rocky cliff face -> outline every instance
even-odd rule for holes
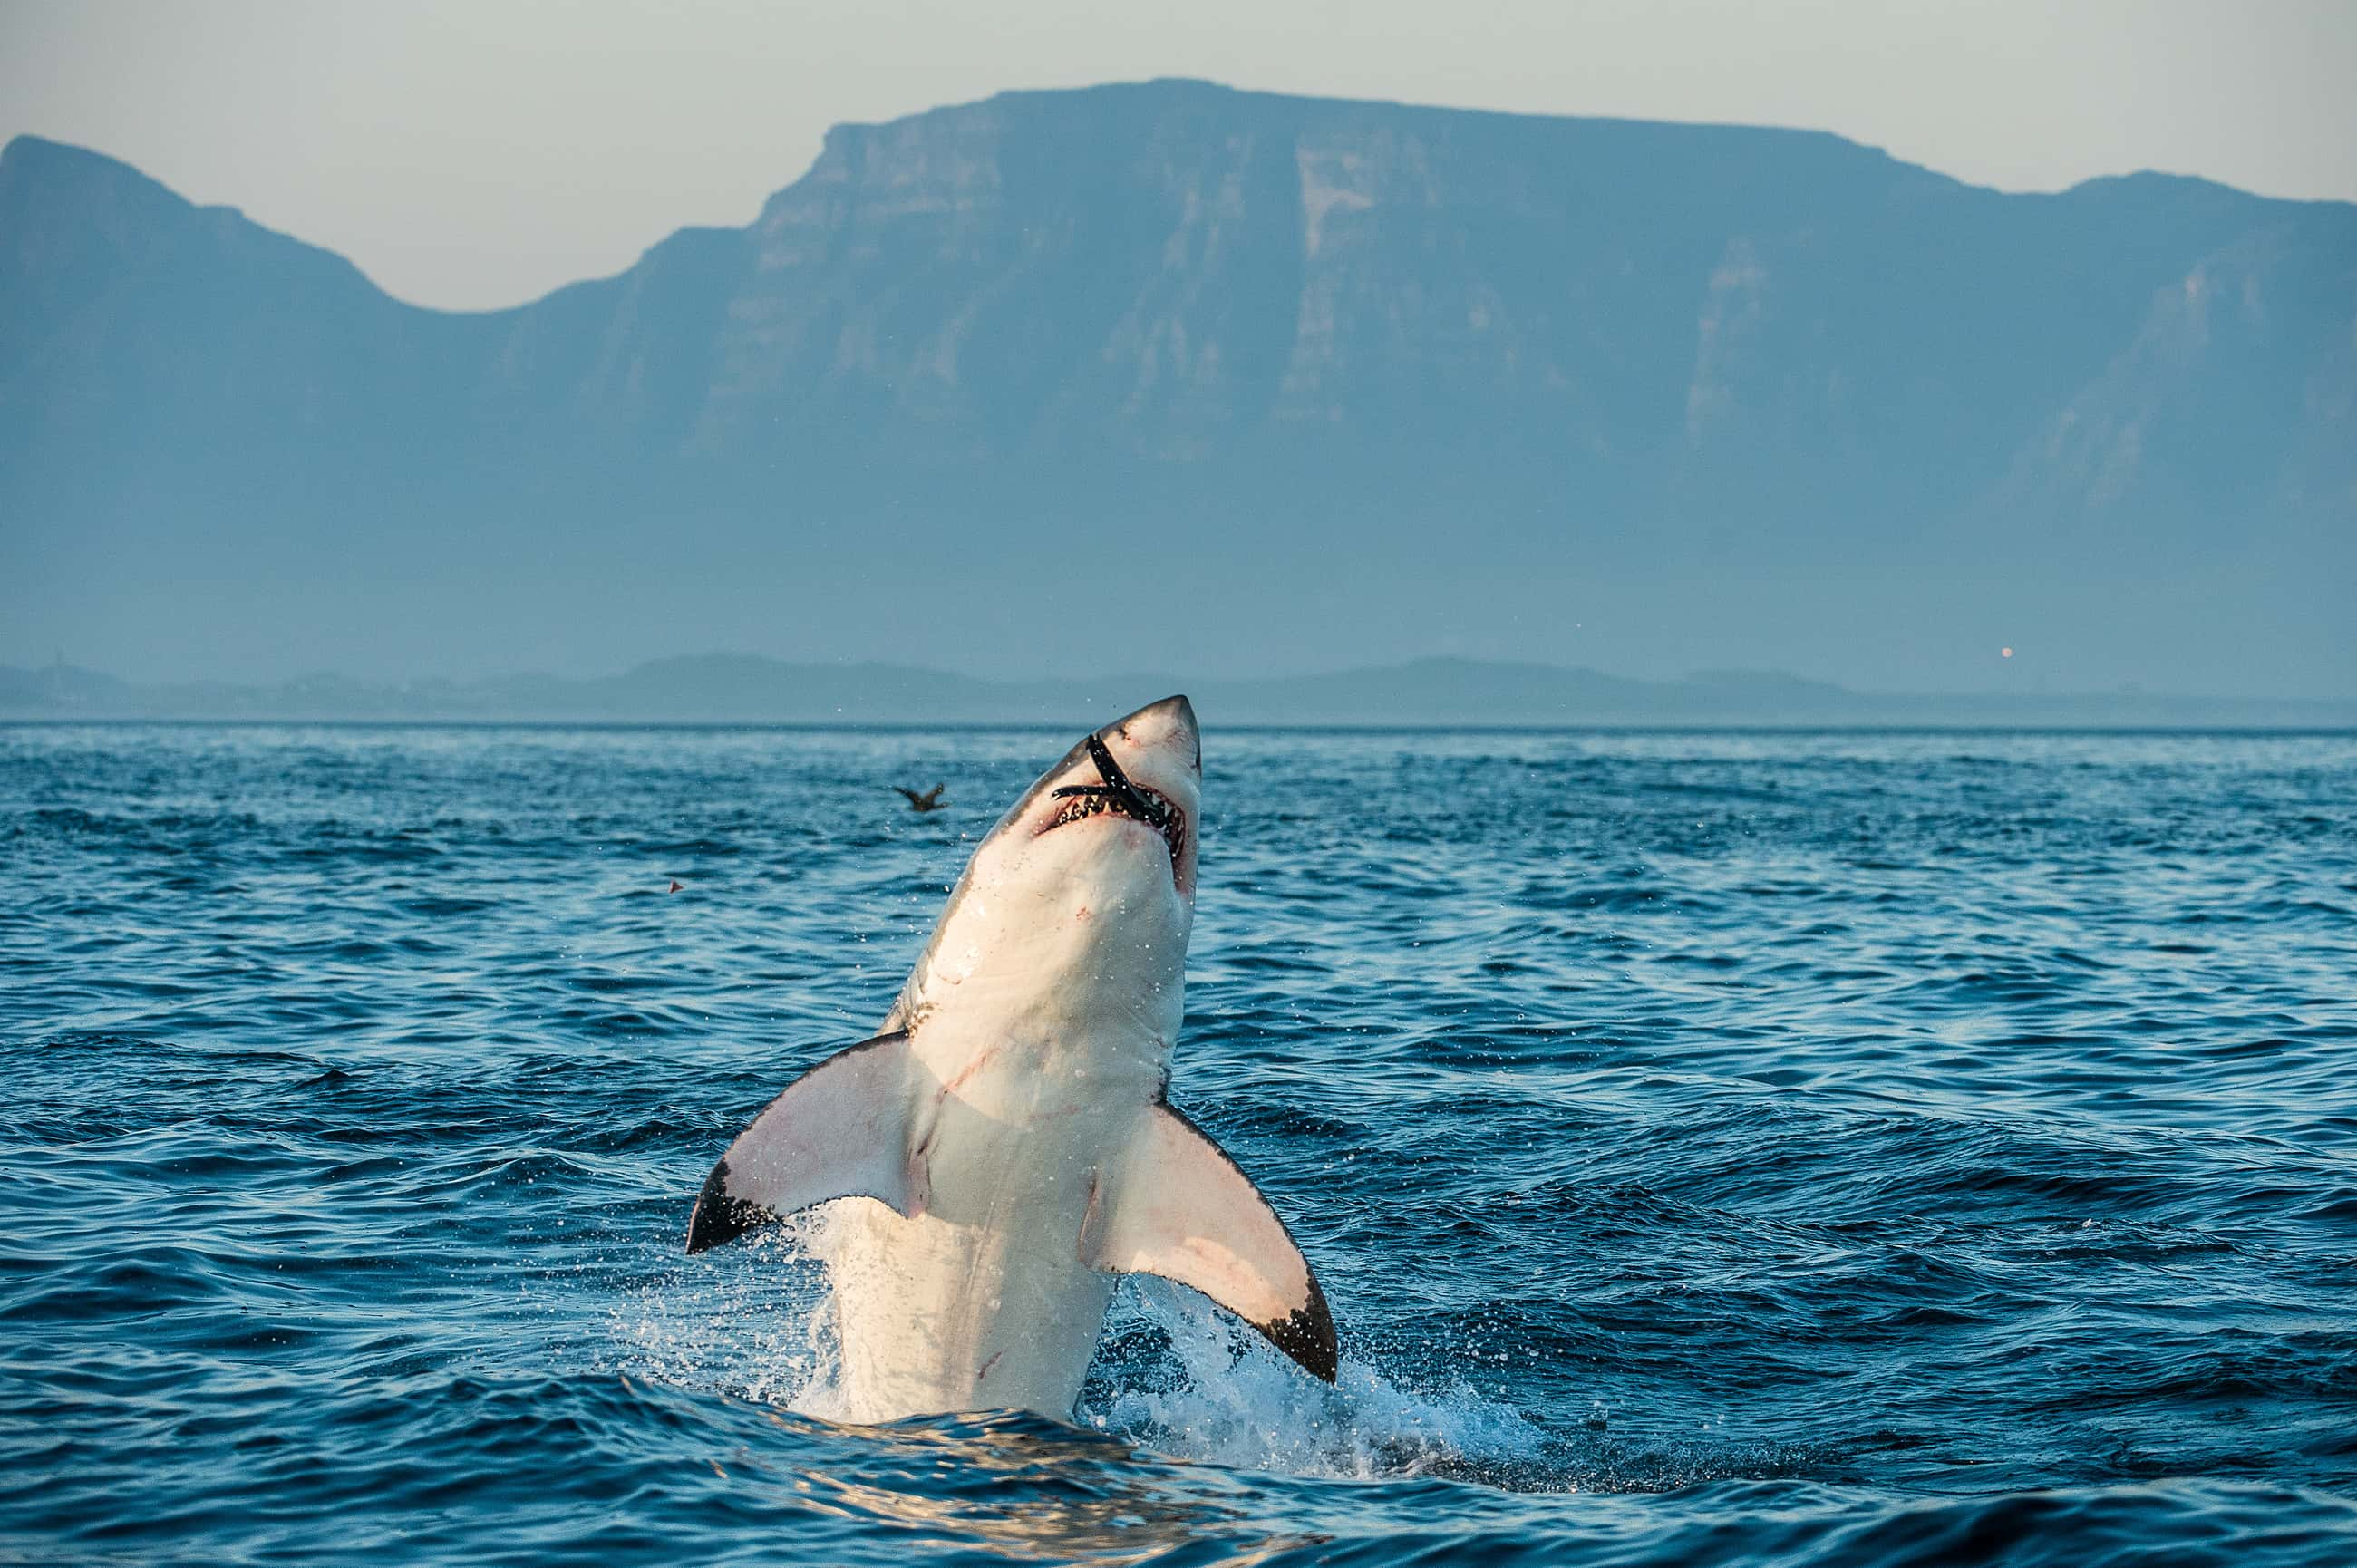
[[[2347,616],[2357,568],[2357,207],[2266,201],[2197,181],[2136,176],[2044,197],[1980,191],[1822,134],[1495,115],[1275,97],[1171,82],[1002,98],[831,134],[817,163],[744,230],[683,231],[626,272],[505,313],[448,316],[396,305],[340,260],[177,197],[95,155],[20,139],[0,164],[0,502],[11,518],[6,611],[94,660],[141,670],[179,657],[412,668],[426,651],[581,668],[681,647],[678,637],[609,629],[645,601],[705,617],[713,639],[806,655],[848,650],[1004,664],[1039,654],[1024,618],[1092,595],[1132,604],[1133,665],[1209,655],[1296,664],[1405,655],[1479,627],[1466,650],[1663,669],[1773,663],[1871,683],[1971,683],[1986,643],[2009,637],[2055,652],[2050,678],[2324,694],[2357,685]],[[883,591],[920,628],[878,646],[851,605]],[[2246,643],[2231,660],[2185,650],[2185,617]],[[1140,595],[1139,541],[1161,562]]]

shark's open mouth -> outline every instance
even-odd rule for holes
[[[1064,805],[1040,832],[1047,832],[1094,815],[1109,813],[1127,817],[1157,829],[1166,842],[1175,875],[1181,864],[1186,837],[1185,813],[1159,793],[1129,779],[1101,740],[1092,733],[1084,742],[1104,782],[1095,785],[1074,785],[1055,789],[1054,796],[1064,800]]]

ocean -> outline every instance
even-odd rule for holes
[[[824,1284],[792,1232],[686,1258],[687,1211],[716,1155],[784,1081],[882,1015],[974,841],[1077,730],[0,725],[0,1559],[48,1563],[2345,1563],[2357,1561],[2357,738],[2347,735],[1238,731],[1208,714],[1200,889],[1172,1097],[1259,1181],[1320,1273],[1342,1337],[1340,1383],[1328,1390],[1178,1286],[1125,1282],[1072,1423],[989,1413],[847,1429],[797,1412],[830,1374]],[[950,809],[918,817],[887,786],[939,784]]]

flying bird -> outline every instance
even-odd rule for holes
[[[893,787],[897,792],[907,798],[913,811],[923,813],[943,809],[946,803],[940,799],[944,785],[938,784],[922,794],[904,787]]]

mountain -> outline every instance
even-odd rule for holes
[[[875,663],[795,664],[745,655],[711,655],[656,660],[618,675],[575,681],[544,675],[386,684],[324,675],[258,687],[221,682],[143,684],[70,666],[0,669],[0,723],[131,720],[898,725],[990,724],[1077,725],[1117,715],[1174,690],[1187,689],[1215,725],[1674,726],[1761,725],[1957,727],[2347,728],[2357,725],[2357,703],[2169,697],[2128,693],[2057,696],[1867,693],[1782,675],[1716,673],[1663,682],[1631,680],[1587,670],[1437,658],[1307,677],[1197,681],[1135,673],[991,682],[917,667]]]
[[[2267,200],[2197,180],[2140,174],[2040,196],[1980,190],[1822,133],[1485,113],[1275,96],[1167,81],[1002,97],[830,134],[816,163],[744,229],[682,231],[626,271],[505,312],[444,314],[393,302],[342,259],[175,195],[113,159],[27,137],[0,157],[0,656],[39,661],[63,647],[143,676],[275,681],[298,669],[586,671],[715,645],[1012,674],[1178,666],[1223,674],[1394,661],[1437,650],[1643,673],[1772,664],[1857,686],[2029,693],[2121,686],[2295,698],[2357,696],[2357,206]]]

